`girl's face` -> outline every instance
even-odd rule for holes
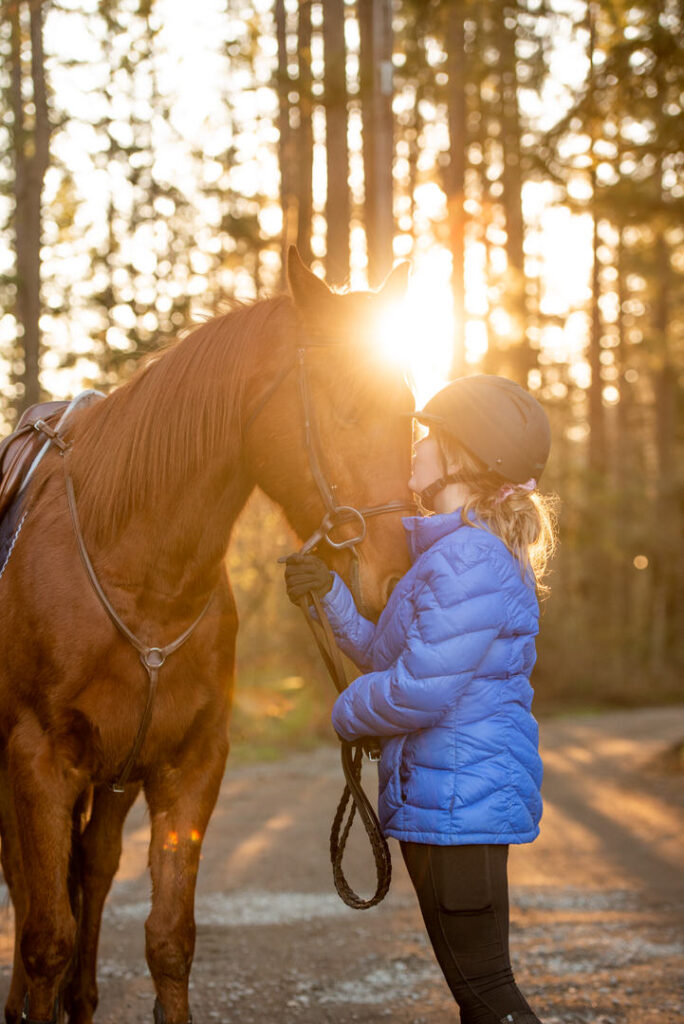
[[[412,471],[408,486],[413,492],[418,494],[441,477],[445,473],[441,450],[433,435],[429,434],[414,445]]]

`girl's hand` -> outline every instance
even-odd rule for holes
[[[333,583],[333,575],[323,560],[313,555],[308,554],[304,555],[295,554],[286,558],[285,581],[288,596],[291,602],[296,604],[306,594],[313,591],[322,596],[329,592]]]

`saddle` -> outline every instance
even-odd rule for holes
[[[69,401],[50,401],[32,405],[24,411],[14,432],[0,442],[0,521],[19,492],[31,466],[44,445],[56,436],[56,428],[69,404]]]
[[[43,402],[28,407],[22,415],[15,430],[0,442],[0,523],[13,502],[19,495],[40,460],[52,441],[61,451],[68,447],[57,433],[76,409],[80,409],[104,398],[102,393],[91,388],[82,392],[73,399]]]

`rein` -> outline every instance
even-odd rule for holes
[[[363,743],[351,743],[341,739],[341,760],[345,786],[332,823],[329,842],[334,884],[337,892],[345,904],[353,909],[368,909],[380,903],[389,891],[392,872],[391,855],[375,811],[361,784],[362,764],[364,749],[371,761],[379,761],[381,752],[378,741],[374,737]],[[366,832],[374,858],[376,873],[376,891],[368,900],[361,897],[349,886],[343,871],[342,863],[347,840],[357,811]],[[338,693],[342,692],[348,684],[341,657],[319,595],[313,591],[298,602]],[[313,604],[318,618],[318,622],[309,613],[309,598]]]
[[[344,903],[354,909],[367,909],[380,903],[387,893],[391,882],[391,856],[377,816],[361,784],[361,773],[364,748],[371,760],[379,761],[381,752],[378,740],[371,738],[363,743],[341,742],[341,757],[345,786],[333,820],[330,836],[330,854],[335,888]],[[328,343],[321,341],[298,347],[296,362],[282,369],[246,420],[244,431],[249,428],[278,388],[295,368],[303,417],[304,439],[311,474],[326,511],[320,524],[299,549],[300,554],[310,553],[322,540],[336,550],[349,549],[352,557],[351,576],[352,592],[358,599],[359,561],[356,547],[365,540],[367,529],[366,520],[375,516],[403,511],[415,512],[415,505],[399,500],[361,509],[337,502],[335,485],[329,482],[322,467],[320,438],[317,431],[305,359],[307,348]],[[373,852],[377,880],[375,893],[367,900],[356,894],[345,878],[342,863],[346,843],[357,811],[365,829]],[[348,684],[343,664],[326,614],[319,596],[312,592],[298,603],[337,691],[342,692]],[[355,523],[355,536],[339,541],[332,538],[332,530],[346,523]],[[318,620],[312,617],[309,608],[311,602],[314,606]]]

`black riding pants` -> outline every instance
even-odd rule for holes
[[[437,959],[460,1010],[462,1024],[498,1024],[505,1015],[514,1011],[531,1013],[530,1007],[516,986],[510,963],[508,941],[509,916],[507,874],[508,845],[479,845],[443,846],[401,842],[402,853],[418,897],[425,924]]]

